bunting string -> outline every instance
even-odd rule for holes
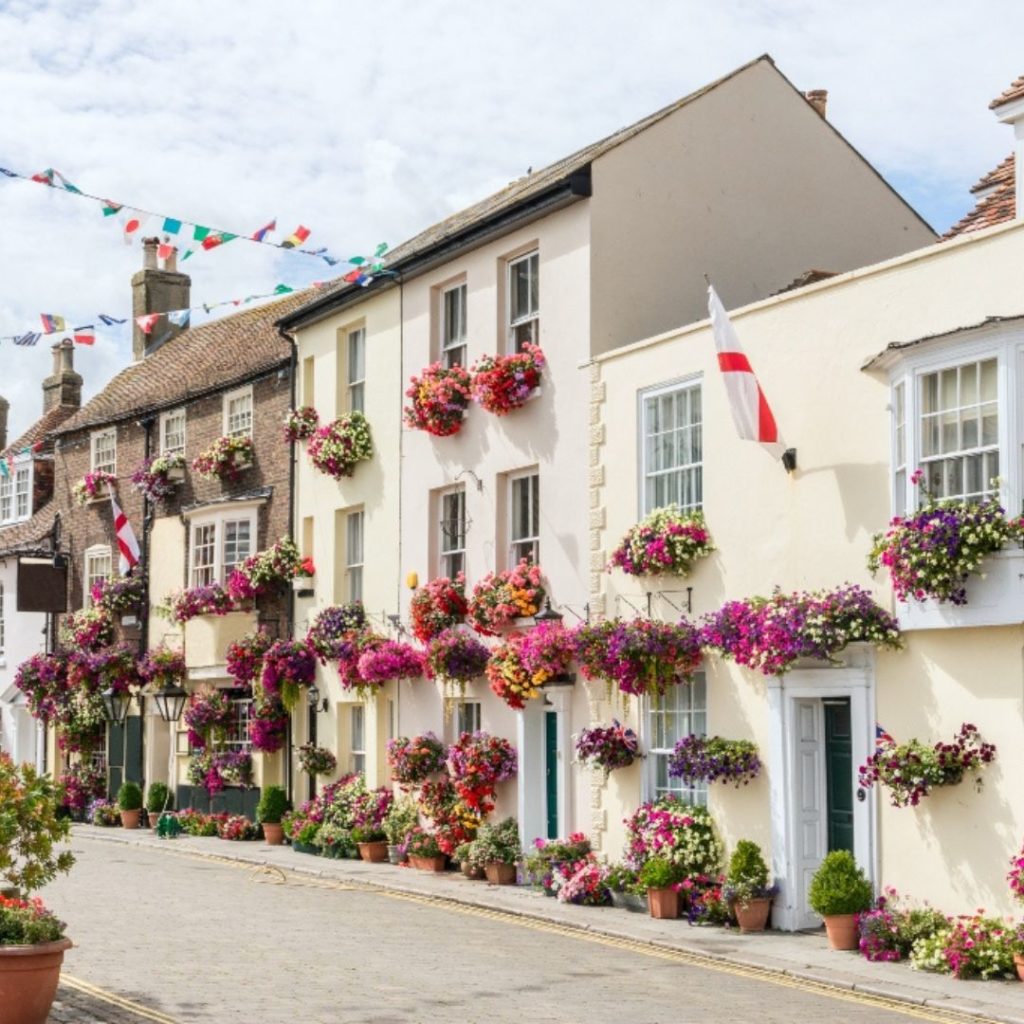
[[[149,221],[160,222],[159,230],[163,237],[164,258],[171,253],[171,237],[187,246],[181,257],[183,261],[200,251],[210,251],[237,239],[296,252],[321,259],[331,267],[344,263],[351,265],[353,274],[382,273],[387,243],[378,244],[371,257],[355,256],[343,259],[330,253],[327,248],[310,249],[302,247],[311,234],[311,229],[300,225],[281,241],[273,241],[268,237],[277,231],[276,218],[249,235],[206,226],[180,218],[135,207],[86,192],[70,182],[63,174],[51,167],[30,176],[0,166],[0,176],[36,183],[98,203],[105,218],[118,217],[121,224],[124,243],[131,244],[143,235],[143,228]]]

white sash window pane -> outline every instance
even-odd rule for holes
[[[467,286],[462,284],[443,292],[442,347],[442,357],[445,369],[457,365],[466,367],[466,326]]]
[[[700,507],[702,500],[702,444],[701,397],[699,384],[690,384],[647,397],[643,400],[641,413],[643,441],[643,495],[645,512],[675,502],[685,509]]]
[[[226,424],[228,436],[251,436],[253,418],[252,395],[250,391],[245,391],[227,397],[227,409]]]
[[[215,582],[216,540],[216,528],[214,524],[205,524],[194,527],[193,534],[192,557],[192,586],[208,586]]]
[[[224,521],[223,579],[225,583],[235,569],[252,553],[251,532],[251,522],[247,519],[236,521]]]
[[[348,602],[359,601],[363,600],[364,534],[364,515],[363,510],[346,515],[346,566],[348,585]]]
[[[365,412],[365,329],[360,329],[348,333],[348,381],[349,411]]]
[[[524,559],[536,565],[539,561],[539,474],[532,474],[514,478],[511,482],[511,562],[515,564]]]

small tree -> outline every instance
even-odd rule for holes
[[[39,774],[29,763],[16,767],[9,755],[0,753],[0,876],[10,884],[27,892],[37,889],[54,879],[59,872],[68,872],[75,860],[68,849],[55,854],[55,845],[69,838],[71,821],[57,818],[58,797],[55,785],[49,776]]]

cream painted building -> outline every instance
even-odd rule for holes
[[[701,272],[713,273],[730,295],[748,301],[768,295],[810,268],[843,271],[927,244],[935,235],[767,58],[761,58],[657,113],[535,173],[416,236],[389,254],[388,271],[365,290],[341,285],[280,321],[296,337],[303,390],[326,422],[346,409],[352,336],[365,329],[366,373],[361,386],[377,449],[374,460],[339,485],[299,466],[295,523],[319,567],[314,599],[297,604],[296,628],[318,608],[350,599],[348,529],[360,530],[366,608],[408,624],[409,572],[421,582],[464,568],[468,590],[490,570],[509,568],[524,553],[539,560],[552,601],[568,623],[602,612],[601,559],[591,540],[605,516],[591,488],[614,477],[591,459],[591,442],[626,432],[616,420],[599,423],[602,382],[592,384],[586,366],[592,355],[703,316]],[[561,689],[521,713],[512,712],[478,679],[460,707],[445,709],[437,686],[405,681],[366,708],[346,707],[328,672],[328,711],[317,719],[320,739],[335,742],[341,770],[364,764],[371,783],[384,780],[383,741],[391,731],[410,736],[430,729],[451,739],[463,728],[481,728],[516,742],[521,757],[518,782],[503,788],[497,814],[516,813],[525,842],[591,824],[591,780],[572,770],[572,735],[597,714],[582,686]],[[441,439],[398,426],[406,381],[435,361],[471,367],[482,355],[509,353],[523,340],[539,342],[548,360],[539,392],[521,409],[499,418],[473,406],[459,434]]]
[[[858,583],[899,616],[906,643],[901,653],[849,647],[838,666],[802,664],[781,678],[769,678],[712,656],[693,686],[682,686],[659,708],[634,704],[628,717],[638,727],[647,759],[596,786],[591,828],[604,832],[604,849],[615,858],[623,846],[622,818],[641,801],[671,790],[708,803],[729,849],[742,837],[765,847],[782,890],[773,910],[776,927],[797,928],[817,923],[805,902],[806,882],[830,845],[830,826],[851,827],[854,854],[873,880],[951,912],[1013,911],[1004,874],[1024,835],[1024,807],[1014,785],[1024,769],[1022,640],[1024,551],[1009,549],[989,561],[987,577],[969,583],[969,604],[964,609],[895,606],[886,573],[873,580],[865,566],[873,534],[918,503],[908,476],[919,464],[949,497],[983,494],[989,476],[999,473],[1004,506],[1016,512],[1024,500],[1024,329],[1018,268],[1024,255],[1024,225],[1019,222],[971,234],[740,308],[726,287],[721,296],[776,417],[785,446],[797,449],[796,471],[785,473],[777,454],[737,438],[707,320],[596,357],[591,369],[598,422],[590,452],[600,561],[651,506],[655,478],[668,472],[704,511],[717,551],[697,564],[689,577],[647,587],[618,571],[596,577],[590,604],[626,618],[648,609],[657,618],[674,619],[689,606],[695,619],[734,598]],[[884,790],[857,787],[857,769],[874,750],[876,722],[898,741],[949,742],[967,721],[999,750],[979,793],[970,782],[937,789],[916,808],[892,808]],[[750,787],[686,791],[664,773],[671,744],[689,732],[756,741],[766,770]],[[949,426],[937,447],[929,441],[936,417]],[[669,444],[658,425],[669,415],[674,425]],[[622,708],[601,707],[603,722]]]

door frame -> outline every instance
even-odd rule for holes
[[[571,785],[570,778],[572,742],[571,731],[571,687],[561,687],[543,691],[544,698],[527,702],[526,707],[517,714],[517,733],[519,758],[517,806],[521,840],[525,851],[531,850],[534,838],[547,836],[546,740],[546,712],[553,711],[557,714],[557,784],[559,829],[566,835],[572,831]]]
[[[820,662],[807,663],[815,667],[798,667],[784,676],[771,677],[767,681],[770,741],[768,758],[772,848],[772,869],[779,891],[773,903],[772,922],[775,928],[792,932],[808,925],[801,919],[800,900],[794,888],[799,817],[799,767],[795,704],[798,699],[848,698],[850,702],[853,764],[864,764],[874,750],[875,695],[874,650],[866,645],[852,645],[844,652],[841,666],[822,667]],[[877,811],[874,787],[868,787],[863,800],[854,799],[854,856],[873,883],[878,877]]]

